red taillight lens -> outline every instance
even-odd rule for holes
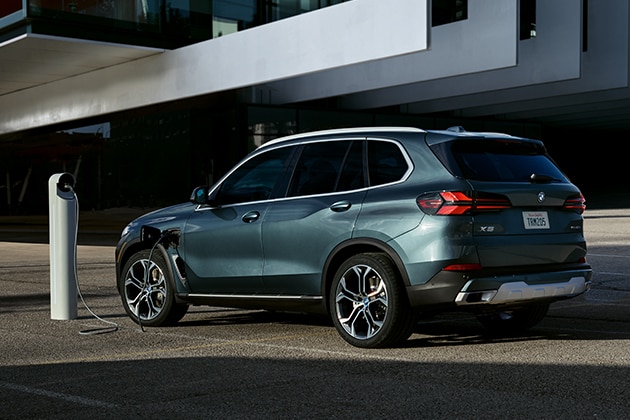
[[[440,208],[444,202],[444,201],[439,192],[434,194],[425,194],[417,198],[417,204],[425,213],[430,214],[435,214]]]
[[[437,193],[429,193],[421,195],[417,199],[418,206],[426,213],[432,215],[459,215],[485,211],[497,211],[511,207],[511,203],[507,197],[498,194],[478,193],[455,191],[445,191]]]
[[[463,192],[451,192],[447,191],[439,193],[443,201],[441,207],[437,210],[436,214],[441,215],[458,215],[468,213],[474,206],[474,200]]]
[[[586,202],[584,197],[581,193],[577,195],[573,196],[566,199],[563,205],[564,208],[570,210],[576,210],[581,214],[585,212],[586,206]]]
[[[472,263],[474,264],[454,264],[444,267],[443,270],[448,271],[472,271],[481,270],[482,266],[480,264],[476,264]]]

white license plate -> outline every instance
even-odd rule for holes
[[[548,215],[546,211],[524,211],[522,214],[525,229],[549,229],[550,227]]]

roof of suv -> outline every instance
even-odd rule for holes
[[[301,133],[278,138],[264,143],[261,147],[294,140],[298,140],[302,138],[309,139],[314,137],[327,136],[349,135],[356,134],[379,133],[388,132],[409,133],[413,132],[418,133],[425,133],[428,131],[412,127],[357,127],[355,128],[348,128],[332,129],[310,132]]]
[[[278,138],[264,143],[261,147],[266,147],[280,143],[303,139],[310,139],[318,137],[348,135],[386,133],[430,133],[451,138],[471,138],[475,137],[492,138],[502,138],[525,139],[521,137],[516,137],[505,133],[485,132],[470,132],[459,126],[451,127],[445,130],[425,130],[413,127],[402,127],[385,126],[381,127],[363,127],[332,129],[301,133]]]

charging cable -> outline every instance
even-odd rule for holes
[[[176,230],[172,229],[168,229],[163,231],[158,239],[152,247],[149,253],[148,259],[149,267],[145,270],[142,288],[141,293],[145,291],[149,283],[149,277],[151,274],[151,269],[150,264],[152,264],[152,258],[155,251],[158,245],[165,239],[169,238]],[[140,327],[142,332],[146,332],[142,323],[139,309],[138,308],[136,316]]]
[[[152,247],[149,253],[148,260],[148,265],[144,273],[144,277],[143,282],[141,293],[144,293],[149,283],[149,278],[151,271],[152,257],[155,250],[160,242],[164,238],[161,236],[155,243]],[[137,310],[136,316],[137,316],[138,323],[142,332],[145,332],[144,325],[143,327],[140,311],[139,304]],[[148,296],[147,299],[148,301]]]
[[[103,319],[94,313],[87,304],[81,291],[78,279],[77,264],[77,254],[76,249],[78,237],[79,206],[77,195],[69,184],[66,184],[65,187],[73,193],[76,204],[76,225],[74,242],[75,246],[74,259],[74,270],[75,278],[78,294],[84,306],[93,317],[104,323],[109,324],[109,326],[85,330],[78,332],[82,335],[93,335],[118,331],[119,327],[117,323]]]

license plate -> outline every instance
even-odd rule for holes
[[[522,214],[525,229],[549,229],[550,227],[547,211],[524,211]]]

